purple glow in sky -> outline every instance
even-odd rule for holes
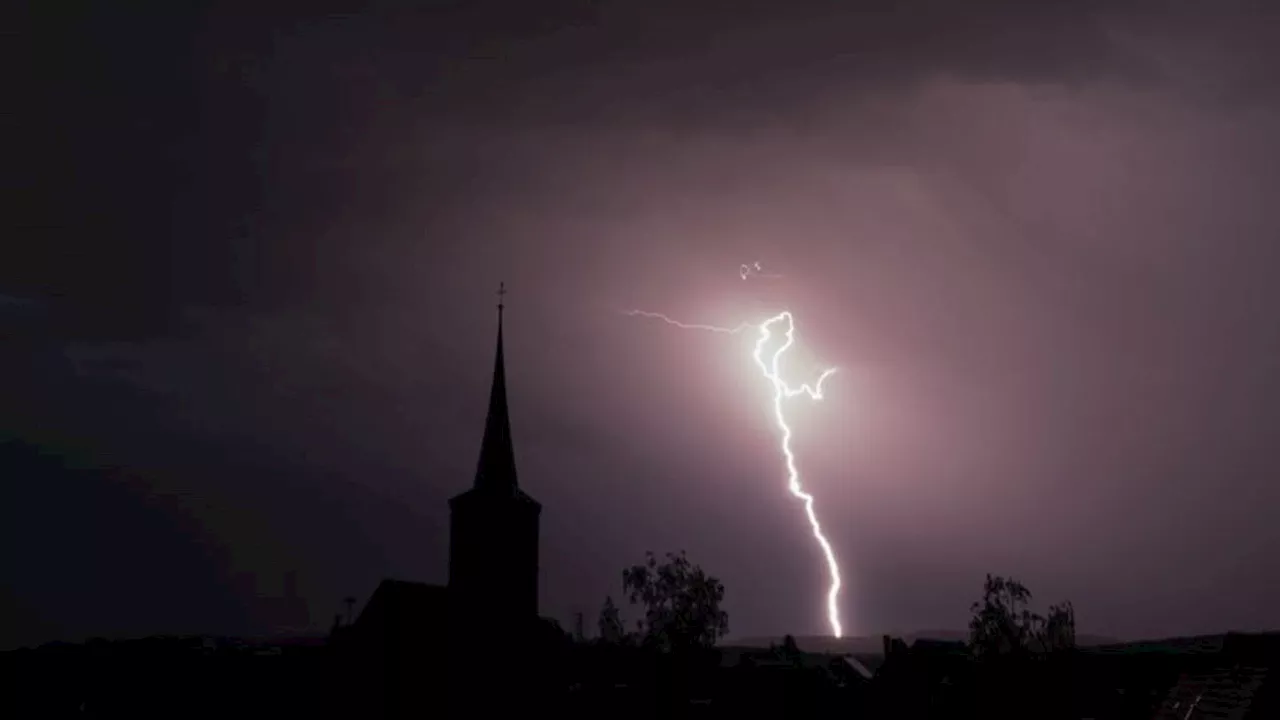
[[[794,453],[846,582],[839,597],[847,634],[964,628],[986,572],[1018,577],[1045,603],[1071,599],[1081,631],[1128,638],[1280,626],[1280,451],[1280,209],[1280,6],[1256,0],[1141,2],[647,2],[477,2],[371,3],[358,13],[300,12],[217,3],[147,10],[104,3],[58,13],[35,4],[17,24],[26,69],[14,106],[30,117],[6,166],[19,196],[0,273],[1,576],[0,607],[11,620],[0,646],[91,635],[271,631],[289,572],[319,627],[387,576],[440,583],[446,577],[447,499],[471,482],[485,410],[496,282],[509,287],[504,350],[520,483],[542,502],[541,608],[566,622],[579,610],[590,620],[644,551],[681,550],[724,582],[733,636],[830,633],[820,596],[830,575],[782,482],[770,387],[750,360],[755,337],[690,334],[617,314],[634,307],[724,327],[790,310],[801,328],[783,370],[792,383],[829,361],[841,367],[823,402],[787,407]],[[760,262],[760,275],[741,280],[740,264]]]
[[[823,371],[814,383],[791,384],[782,376],[782,359],[794,343],[795,322],[790,312],[785,310],[758,323],[743,323],[731,328],[678,321],[664,314],[650,311],[632,310],[627,315],[659,319],[681,329],[736,334],[750,328],[758,330],[758,339],[751,354],[752,359],[772,389],[771,411],[778,429],[780,451],[785,463],[788,490],[793,497],[801,501],[816,542],[822,554],[830,574],[826,596],[826,613],[832,636],[839,638],[843,636],[839,594],[842,586],[840,567],[834,551],[822,530],[815,508],[816,498],[804,490],[792,445],[792,433],[784,407],[788,400],[800,396],[819,401],[823,398],[823,384],[837,369],[829,368]],[[740,279],[766,276],[759,262],[740,265]],[[769,355],[765,352],[778,331],[784,339]],[[780,323],[786,324],[781,331],[773,330]]]

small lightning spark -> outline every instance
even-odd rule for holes
[[[794,343],[795,320],[789,311],[783,311],[759,324],[744,323],[732,328],[705,324],[687,323],[672,318],[664,314],[640,310],[625,311],[628,316],[657,319],[679,328],[729,334],[736,334],[754,327],[760,332],[751,357],[773,389],[773,416],[780,433],[780,445],[787,471],[789,492],[804,503],[805,510],[813,535],[824,555],[830,576],[830,583],[827,595],[828,620],[834,636],[839,639],[843,633],[837,599],[842,585],[839,567],[835,554],[820,525],[815,509],[815,497],[803,489],[794,453],[791,447],[792,432],[784,413],[784,401],[802,394],[814,400],[823,400],[823,383],[837,371],[835,367],[824,370],[813,385],[805,384],[793,387],[783,380],[780,371],[781,359]],[[776,349],[769,360],[765,360],[765,349],[774,335],[771,328],[778,323],[785,323],[784,342]],[[744,271],[743,280],[749,274]]]
[[[682,329],[695,330],[701,330],[711,332],[729,334],[737,334],[753,326],[748,323],[742,323],[732,328],[703,324],[691,324],[675,320],[664,314],[640,310],[630,310],[623,313],[634,317],[643,317],[661,320],[666,323]]]
[[[749,264],[742,264],[739,268],[739,275],[742,280],[746,280],[750,277],[773,278],[781,278],[782,276],[778,274],[765,272],[761,263],[757,261]]]

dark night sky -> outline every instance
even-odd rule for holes
[[[798,505],[787,497],[766,396],[740,338],[682,332],[617,312],[635,307],[728,326],[783,306],[795,311],[806,361],[840,367],[824,404],[796,406],[797,453],[848,580],[842,603],[848,633],[963,627],[986,572],[1016,575],[1044,602],[1072,599],[1082,632],[1134,637],[1280,626],[1280,209],[1280,12],[1273,2],[577,2],[441,2],[301,14],[184,3],[31,3],[17,21],[16,108],[4,172],[13,203],[0,271],[0,437],[5,443],[0,501],[0,645],[158,632],[264,632],[272,622],[242,578],[255,573],[260,593],[279,596],[283,573],[294,570],[317,625],[325,627],[345,595],[367,596],[381,577],[444,581],[448,498],[472,482],[488,388],[497,280],[509,284],[508,377],[522,486],[543,502],[542,608],[553,617],[594,610],[644,551],[682,548],[725,582],[734,634],[822,633],[824,572]],[[738,264],[758,260],[782,278],[738,279]]]

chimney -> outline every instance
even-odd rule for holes
[[[886,660],[888,659],[891,653],[892,649],[892,644],[891,637],[887,634],[883,636],[883,654]]]

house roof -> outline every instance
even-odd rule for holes
[[[355,629],[362,634],[390,632],[403,633],[426,632],[446,622],[449,615],[449,594],[445,586],[391,579],[384,579],[377,588],[355,622]]]
[[[863,678],[869,680],[873,678],[874,673],[861,662],[851,655],[845,655],[842,659],[853,671]]]
[[[1266,681],[1268,672],[1265,667],[1218,667],[1204,672],[1184,673],[1169,692],[1155,716],[1156,720],[1184,720],[1188,718],[1246,718],[1258,692]]]

